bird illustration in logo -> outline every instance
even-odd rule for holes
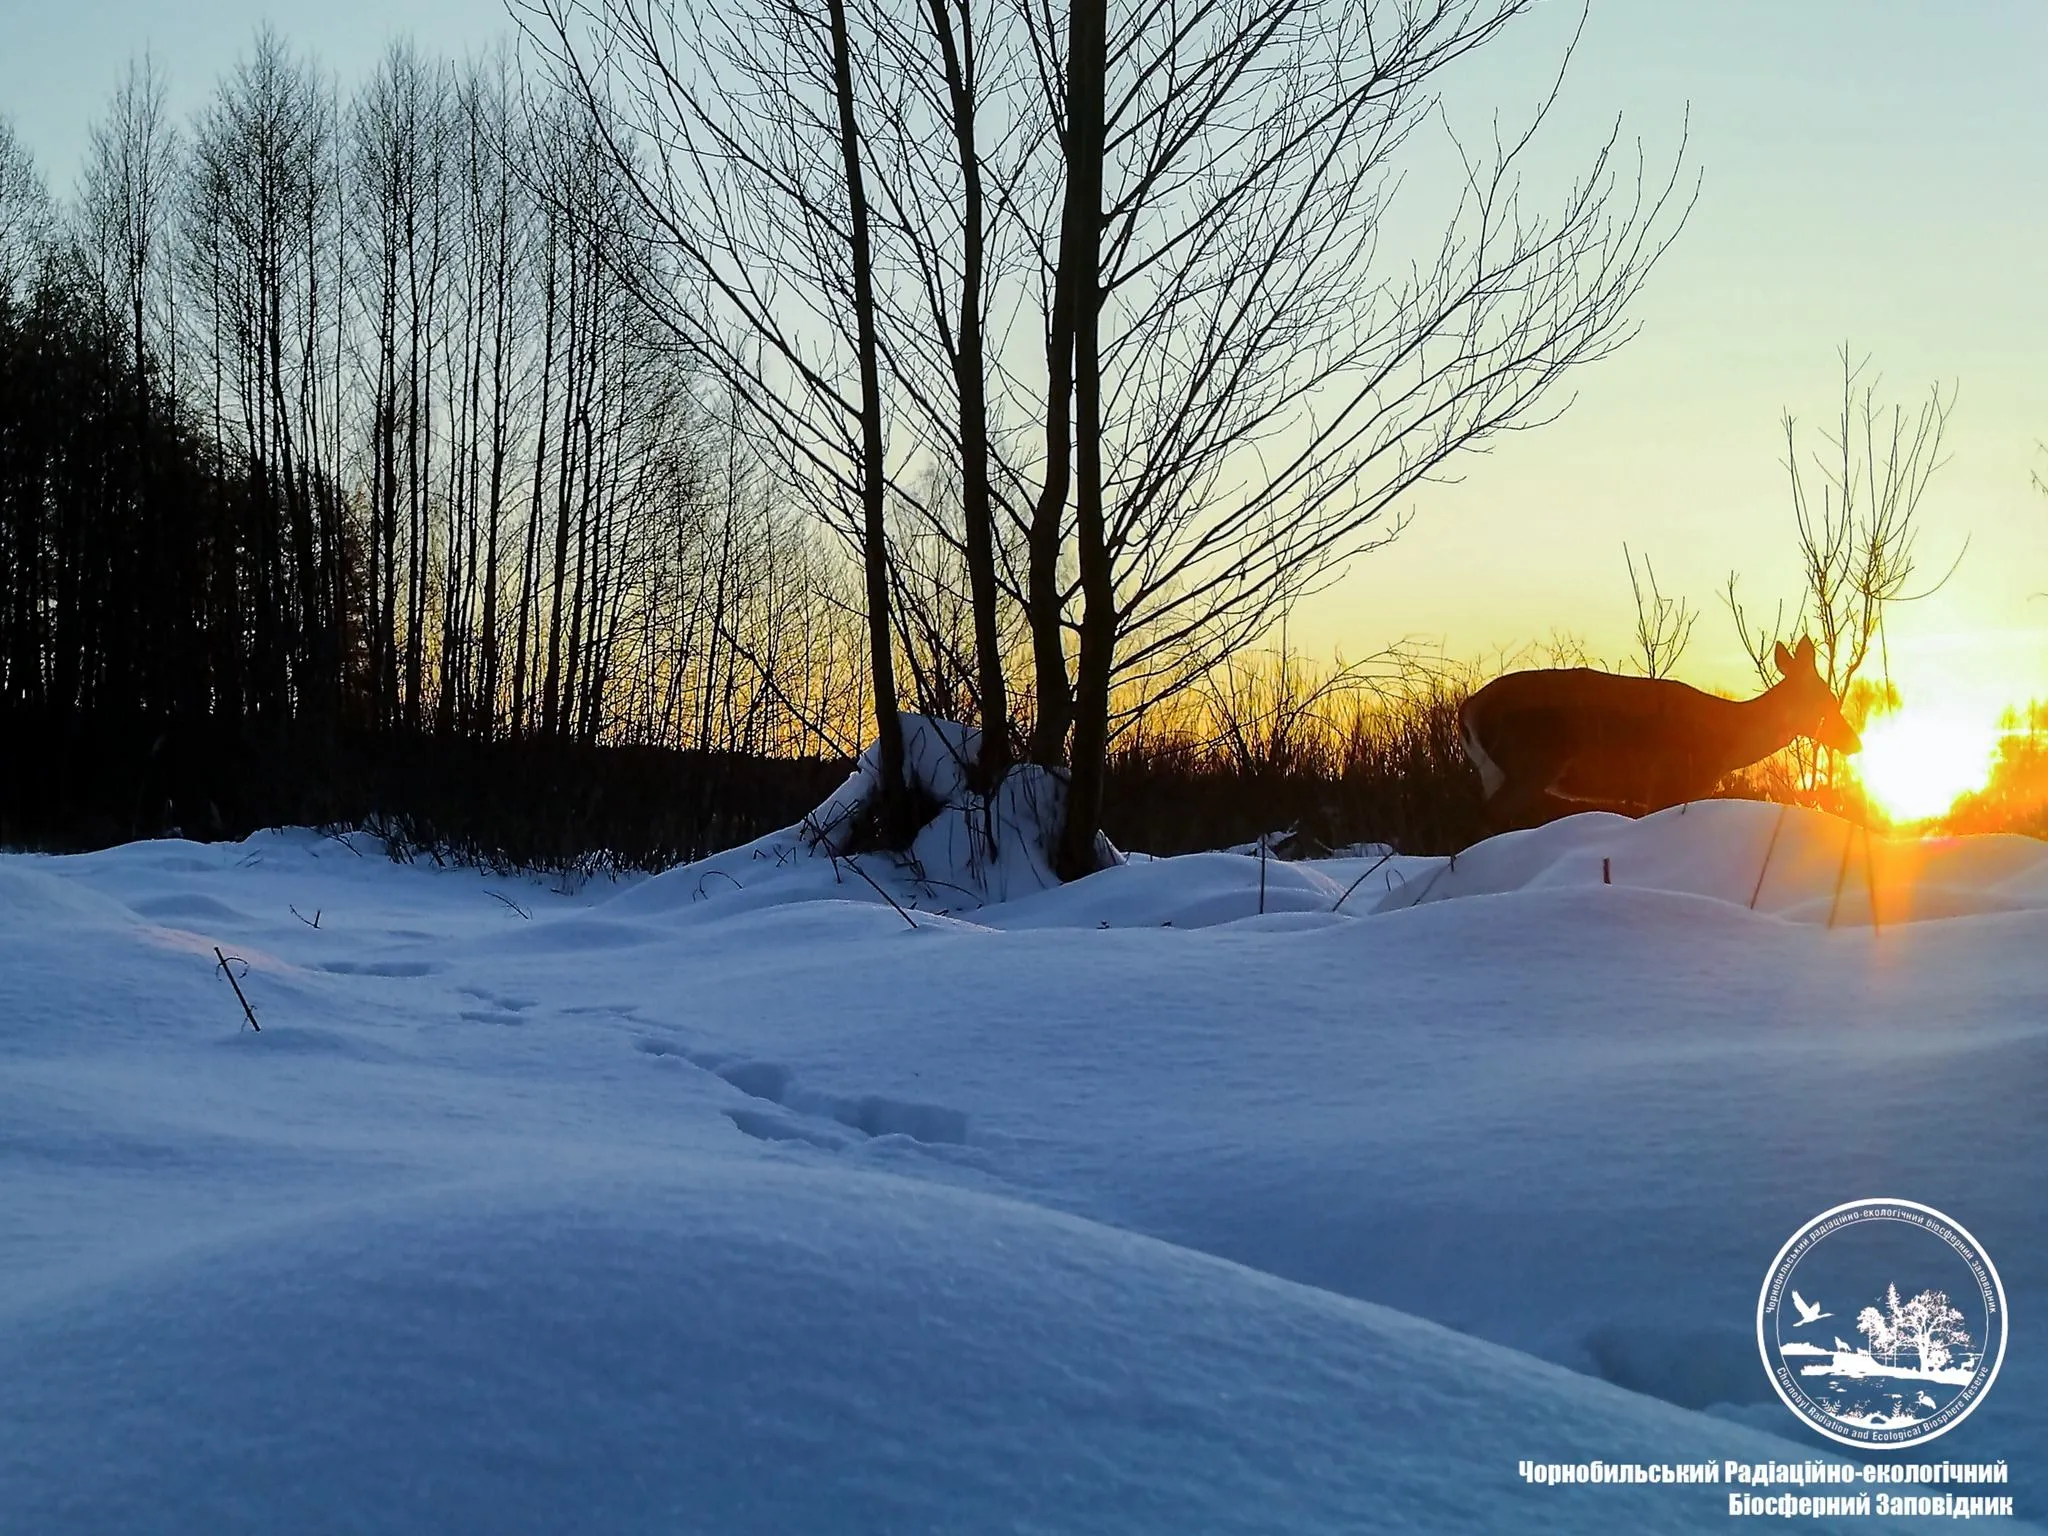
[[[1932,1409],[1938,1406],[1936,1402],[1929,1394],[1923,1390],[1916,1393],[1916,1401],[1918,1405]]]
[[[1833,1316],[1831,1312],[1823,1311],[1818,1303],[1808,1303],[1795,1288],[1792,1297],[1798,1316],[1795,1327],[1805,1327],[1823,1318]]]

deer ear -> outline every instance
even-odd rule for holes
[[[1777,669],[1781,676],[1789,676],[1793,670],[1794,660],[1792,653],[1788,652],[1782,642],[1778,642],[1775,647],[1774,658]]]
[[[1813,666],[1815,658],[1815,645],[1809,636],[1802,638],[1796,653],[1796,660],[1804,666]]]

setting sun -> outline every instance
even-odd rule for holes
[[[1988,775],[1999,735],[1995,729],[1910,709],[1872,719],[1862,732],[1863,750],[1853,759],[1855,770],[1873,800],[1895,821],[1908,822],[1930,819],[1948,811],[1958,797],[1982,786]]]

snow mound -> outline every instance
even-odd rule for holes
[[[1516,1461],[1793,1459],[1828,1450],[1776,1402],[1753,1346],[1757,1285],[1785,1236],[1835,1202],[1882,1191],[1947,1210],[1985,1241],[2020,1315],[2048,1314],[2043,917],[2034,911],[1826,933],[1810,915],[1840,871],[1841,825],[1787,812],[1755,914],[1745,909],[1778,811],[1735,804],[1629,824],[1591,816],[1444,859],[1356,857],[1292,865],[1218,853],[1145,861],[951,918],[874,854],[853,859],[903,896],[915,933],[843,858],[770,847],[687,878],[581,884],[392,861],[303,831],[214,846],[165,841],[70,858],[0,857],[0,1531],[481,1530],[1586,1531],[1724,1528],[1726,1489],[1527,1487]],[[2038,844],[1981,839],[1878,848],[1881,902],[2038,905]],[[2015,1346],[1988,1401],[1932,1458],[2009,1460],[2022,1515],[2036,1514],[2048,1445],[2048,1353]],[[214,945],[244,960],[256,1034],[216,965]],[[1422,905],[1376,920],[1390,892]]]
[[[2012,835],[1929,838],[1886,837],[1816,810],[1737,800],[1702,801],[1636,820],[1597,811],[1490,838],[1450,858],[1407,856],[1366,848],[1327,858],[1294,861],[1258,856],[1258,848],[1155,858],[1105,851],[1106,867],[1080,881],[1058,883],[1045,852],[1064,787],[1042,769],[1018,768],[990,800],[967,789],[959,765],[974,748],[972,731],[925,720],[915,732],[917,783],[945,800],[906,856],[843,853],[840,842],[872,787],[865,761],[835,796],[800,825],[639,884],[610,900],[610,911],[724,918],[755,909],[829,900],[871,907],[867,923],[902,926],[885,901],[919,924],[949,913],[995,928],[1204,928],[1254,919],[1280,927],[1359,918],[1475,896],[1574,890],[1597,886],[1706,899],[1799,923],[1861,926],[1878,925],[2048,909],[2048,842]]]
[[[1856,825],[1820,811],[1739,800],[1710,800],[1674,808],[1635,821],[1607,813],[1586,813],[1483,841],[1449,860],[1406,860],[1405,879],[1379,895],[1372,910],[1383,912],[1471,896],[1599,885],[1708,897],[1798,922],[1867,925],[1892,923],[2048,909],[2048,843],[2012,834],[1926,839],[1867,834]]]
[[[0,1318],[0,1527],[67,1532],[711,1532],[876,1530],[1178,1532],[1720,1530],[1721,1489],[1530,1489],[1518,1478],[1517,1456],[1661,1460],[1681,1441],[1694,1456],[1784,1459],[1784,1442],[1668,1407],[1408,1317],[1033,1206],[885,1176],[703,1155],[651,1176],[644,1168],[456,1187],[259,1226],[126,1277]]]
[[[1133,862],[978,915],[983,924],[1012,929],[1066,927],[1157,927],[1202,928],[1268,915],[1332,912],[1344,889],[1313,864],[1266,859],[1235,853],[1215,852]]]
[[[14,858],[0,864],[0,923],[10,927],[38,925],[58,917],[65,925],[99,930],[129,928],[136,924],[136,913],[113,900],[36,867],[27,859]]]

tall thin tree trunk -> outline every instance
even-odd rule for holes
[[[979,766],[984,787],[992,791],[1008,766],[1010,749],[1007,693],[1001,648],[991,499],[983,326],[984,320],[985,209],[980,157],[976,142],[976,78],[971,4],[962,4],[957,42],[948,11],[949,0],[929,0],[931,22],[942,52],[963,189],[963,267],[953,363],[959,411],[963,525],[976,646],[982,736]]]
[[[862,147],[857,124],[845,0],[829,0],[831,49],[844,177],[847,190],[858,364],[861,384],[861,476],[863,551],[871,668],[874,685],[880,779],[877,810],[877,828],[887,847],[906,847],[912,834],[904,778],[904,747],[894,673],[886,546],[886,490],[878,348],[868,206],[863,178]]]
[[[529,713],[529,637],[538,620],[540,555],[552,382],[554,372],[558,286],[553,219],[549,218],[547,239],[541,257],[545,267],[544,294],[542,310],[543,349],[531,491],[520,578],[520,598],[515,637],[511,708],[511,732],[515,737],[527,730]]]
[[[1084,602],[1079,649],[1068,797],[1056,864],[1063,878],[1077,878],[1094,870],[1108,736],[1110,692],[1117,621],[1115,587],[1103,506],[1101,374],[1098,327],[1103,299],[1100,278],[1107,30],[1105,0],[1074,0],[1069,15],[1067,194],[1060,259],[1061,279],[1072,306],[1074,348],[1077,554]]]

